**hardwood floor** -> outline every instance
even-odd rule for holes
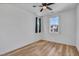
[[[45,40],[42,40],[38,41],[29,45],[23,47],[18,49],[5,54],[2,56],[79,56],[79,54],[75,46],[72,46],[58,43],[46,41]]]

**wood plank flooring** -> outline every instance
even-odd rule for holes
[[[58,43],[46,41],[45,40],[42,40],[35,42],[29,45],[23,47],[10,52],[3,55],[4,56],[79,56],[79,54],[75,46],[72,46]]]

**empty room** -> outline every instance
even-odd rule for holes
[[[79,33],[79,4],[77,3],[0,3],[0,56],[79,56],[79,35],[78,37]]]

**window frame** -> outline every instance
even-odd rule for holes
[[[52,33],[59,33],[60,28],[60,16],[56,15],[57,16],[53,16],[49,17],[49,32]],[[58,27],[58,31],[56,32],[51,31],[50,19],[50,18],[54,18],[52,17],[59,17],[58,24],[59,22],[59,25],[57,25]]]

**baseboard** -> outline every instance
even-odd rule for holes
[[[12,50],[10,50],[1,54],[0,55],[1,56],[3,56],[10,53],[19,49],[25,48],[24,47],[29,45],[35,42],[38,42],[40,39],[27,43],[26,45],[21,46],[18,48],[16,48]]]
[[[66,43],[53,40],[45,39],[41,39],[44,40],[49,41],[62,44],[73,46],[76,46],[71,44]]]
[[[67,44],[60,42],[53,41],[44,39],[40,39],[40,40],[33,41],[28,44],[23,46],[19,48],[17,48],[13,50],[6,52],[3,54],[0,55],[3,56],[4,56],[8,54],[17,50],[19,50],[25,47],[27,47],[33,43],[35,43],[39,41],[45,41],[43,40],[53,42],[66,45],[70,45],[68,44]],[[78,50],[79,52],[79,48],[77,46]],[[71,44],[70,46],[72,46]]]

